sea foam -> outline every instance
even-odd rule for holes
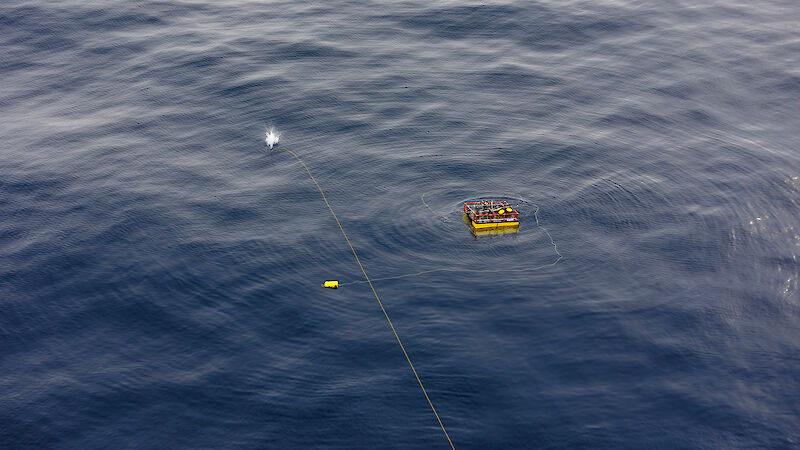
[[[271,150],[274,146],[274,145],[278,143],[280,135],[273,129],[275,128],[270,128],[266,133],[265,142],[269,147]]]

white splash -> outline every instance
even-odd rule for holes
[[[273,129],[275,128],[270,128],[266,133],[265,142],[269,147],[271,150],[274,146],[274,145],[278,143],[280,135]]]

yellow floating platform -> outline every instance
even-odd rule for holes
[[[519,227],[519,221],[506,222],[496,223],[476,223],[470,219],[469,222],[473,228],[481,230],[486,229],[493,229],[509,227]]]
[[[464,216],[469,222],[473,229],[478,230],[504,228],[511,228],[519,226],[519,213],[512,208],[506,201],[481,201],[479,202],[466,202],[464,205]]]
[[[501,235],[517,233],[519,230],[519,222],[505,222],[501,224],[476,224],[464,213],[463,218],[466,225],[470,226],[471,232],[474,236],[486,236]]]

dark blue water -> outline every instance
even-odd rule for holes
[[[800,446],[800,136],[800,9],[794,1],[735,2],[613,1],[471,3],[450,1],[277,3],[238,2],[11,2],[0,7],[0,448],[450,448],[445,437],[344,239],[303,168],[285,151],[268,152],[263,140],[268,125],[281,132],[280,146],[298,152],[323,186],[378,292],[456,448],[787,448]],[[518,234],[474,237],[461,220],[461,202],[482,197],[504,198],[518,205],[523,221]],[[344,283],[336,292],[319,287],[328,278]]]

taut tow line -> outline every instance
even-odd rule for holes
[[[356,251],[350,241],[333,209],[329,203],[322,188],[313,176],[305,162],[298,155],[288,148],[276,147],[270,150],[270,152],[281,150],[288,152],[301,164],[320,193],[325,204],[328,208],[353,254],[358,265],[361,270],[375,297],[379,306],[385,317],[406,359],[425,397],[437,420],[448,442],[453,450],[456,450],[437,411],[432,402],[394,326],[375,289],[360,260]]]

